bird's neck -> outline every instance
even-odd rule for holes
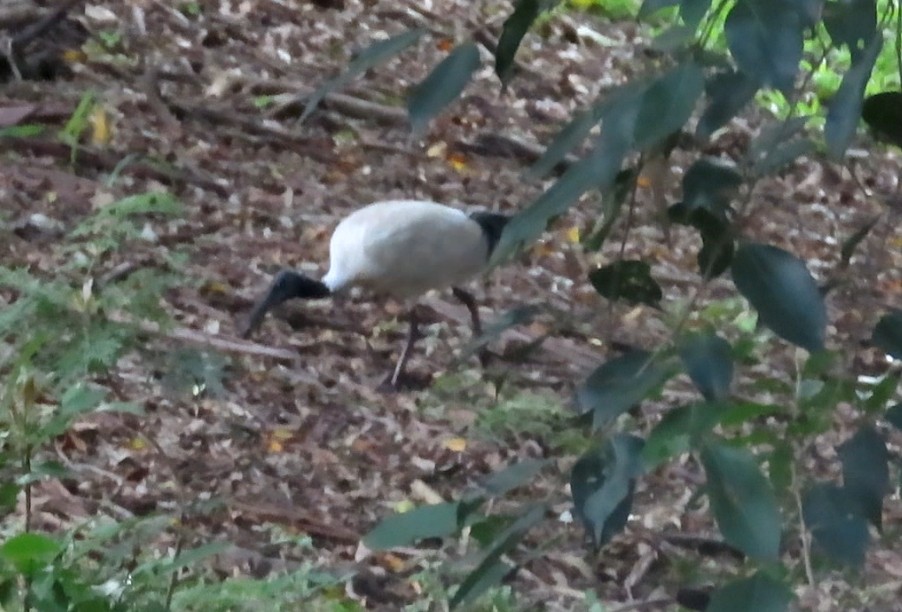
[[[509,216],[501,214],[488,212],[475,212],[470,214],[470,218],[480,226],[488,246],[488,255],[492,254],[499,241],[504,228],[510,220]]]

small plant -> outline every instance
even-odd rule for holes
[[[183,2],[179,4],[178,9],[181,13],[187,17],[196,18],[201,16],[203,12],[203,8],[199,2],[191,1],[189,2]]]
[[[122,278],[99,274],[99,269],[126,246],[140,239],[142,219],[176,215],[181,208],[169,194],[146,194],[125,198],[102,208],[70,233],[66,251],[67,259],[56,278],[40,278],[25,270],[0,267],[0,295],[10,304],[0,311],[0,348],[7,357],[0,368],[0,470],[0,509],[4,544],[0,545],[0,596],[4,606],[20,601],[22,607],[41,610],[62,609],[131,610],[136,602],[164,606],[170,578],[176,570],[220,549],[219,543],[180,552],[170,559],[134,558],[135,546],[143,539],[172,524],[174,517],[160,516],[120,523],[101,521],[58,534],[39,533],[34,530],[31,501],[34,484],[47,479],[72,477],[47,448],[81,416],[96,411],[124,411],[141,415],[140,405],[110,399],[110,391],[100,382],[122,356],[145,347],[145,323],[167,324],[168,317],[160,305],[160,295],[177,280],[175,274],[159,268],[132,270]],[[66,131],[75,139],[79,129],[73,125]],[[13,513],[20,502],[25,510],[20,516]]]
[[[95,108],[96,102],[96,98],[93,92],[86,92],[82,97],[78,105],[68,121],[58,135],[60,141],[69,146],[71,151],[70,158],[70,163],[74,164],[77,156],[77,150],[81,139],[83,135],[90,126],[90,117]]]

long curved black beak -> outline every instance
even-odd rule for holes
[[[327,297],[332,293],[328,287],[320,281],[290,270],[282,270],[276,276],[264,296],[257,302],[240,331],[241,337],[246,338],[258,327],[269,310],[288,300],[297,298],[306,299],[315,299]]]
[[[270,287],[266,294],[257,302],[248,317],[241,330],[241,338],[247,338],[259,326],[268,311],[289,298],[281,295],[277,292],[273,292],[274,287]]]

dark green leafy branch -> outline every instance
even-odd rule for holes
[[[787,2],[780,0],[645,0],[638,14],[643,18],[673,18],[673,27],[666,34],[671,56],[650,72],[605,93],[560,128],[526,178],[544,178],[564,160],[578,157],[507,225],[492,259],[494,265],[511,258],[587,195],[604,200],[604,213],[583,246],[597,251],[618,225],[628,240],[638,178],[652,154],[670,155],[674,135],[694,131],[695,145],[708,141],[759,96],[779,92],[787,102],[783,118],[763,128],[733,161],[700,156],[683,173],[682,199],[668,206],[667,221],[692,228],[699,235],[698,287],[673,326],[673,340],[650,351],[635,349],[606,360],[576,388],[575,402],[590,449],[578,458],[569,477],[575,516],[583,523],[593,548],[600,548],[625,527],[634,503],[634,487],[647,471],[688,453],[704,468],[706,483],[702,489],[725,542],[745,555],[751,574],[728,581],[708,596],[707,610],[786,610],[791,602],[790,578],[782,564],[787,540],[801,538],[808,580],[813,582],[812,553],[845,565],[860,566],[869,543],[868,524],[880,528],[891,460],[881,433],[867,420],[837,449],[843,466],[843,485],[811,481],[796,466],[816,436],[828,429],[834,408],[850,401],[871,419],[883,416],[896,425],[902,421],[898,404],[886,411],[897,389],[895,376],[872,386],[826,368],[837,352],[830,337],[826,293],[801,257],[751,234],[756,216],[764,214],[756,204],[756,185],[809,156],[824,153],[839,161],[858,140],[861,119],[884,140],[902,146],[902,91],[865,95],[890,22],[879,20],[874,0]],[[759,359],[754,349],[767,338],[756,330],[716,329],[698,323],[693,310],[711,280],[727,272],[761,326],[801,350],[795,383],[766,380],[782,399],[765,402],[736,397],[733,385],[737,370]],[[622,247],[620,259],[591,271],[587,280],[607,301],[658,307],[665,298],[652,265],[637,259],[624,260]],[[496,51],[495,72],[505,87],[516,78],[512,59],[546,5],[536,0],[519,0],[504,24]],[[628,430],[630,417],[684,373],[702,398],[670,409],[645,438]],[[465,578],[452,602],[459,604],[471,589],[501,580],[513,569],[494,552],[510,553],[527,509],[486,550],[483,562]],[[821,134],[803,104],[815,73],[834,52],[848,53],[851,61],[828,102]],[[420,127],[459,94],[477,65],[450,57],[425,82],[442,90],[414,122]],[[884,315],[874,330],[873,344],[897,359],[902,355],[902,320],[894,310]],[[847,268],[854,252],[879,221],[875,219],[845,241],[839,254],[840,265]],[[389,518],[374,533],[386,528],[403,533],[406,523],[422,525],[425,514]],[[460,505],[452,522],[453,506],[421,511],[447,514],[440,536],[462,527]],[[897,48],[902,50],[902,17],[895,32]],[[764,425],[775,418],[779,432]],[[449,73],[442,87],[436,75]]]

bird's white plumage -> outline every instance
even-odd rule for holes
[[[488,244],[479,224],[462,211],[433,202],[410,200],[400,200],[374,203],[356,211],[341,221],[333,233],[330,244],[330,267],[322,281],[334,292],[354,286],[365,287],[379,293],[401,297],[415,296],[430,290],[457,285],[475,276],[485,267],[488,257]]]

